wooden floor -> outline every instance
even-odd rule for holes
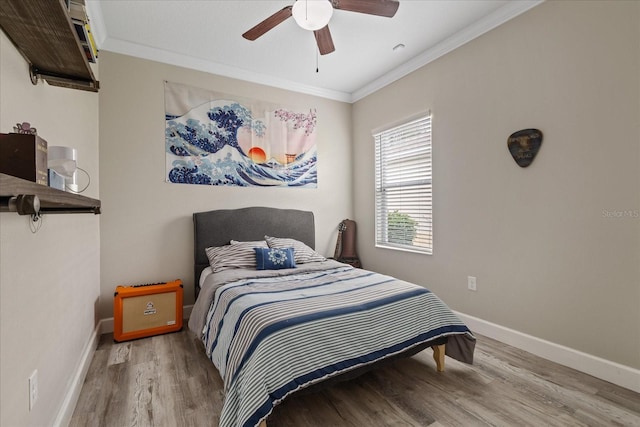
[[[445,373],[436,372],[431,350],[425,350],[417,355],[316,393],[293,395],[275,409],[268,419],[268,427],[289,426],[368,426],[640,426],[640,395],[478,335],[474,366],[468,366],[447,358]],[[202,345],[187,330],[177,333],[117,344],[113,343],[111,335],[103,335],[93,360],[70,426],[217,426],[223,399],[222,383],[215,367],[205,356]]]

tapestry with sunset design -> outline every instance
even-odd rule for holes
[[[294,109],[257,100],[245,99],[208,90],[165,81],[165,130],[166,182],[189,184],[243,186],[279,186],[317,188],[316,110],[312,108]]]

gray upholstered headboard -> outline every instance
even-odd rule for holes
[[[215,246],[221,246],[229,243],[231,239],[242,241],[263,240],[265,235],[280,237],[293,238],[302,242],[315,249],[315,237],[314,214],[309,211],[263,207],[251,207],[246,208],[193,213],[194,229],[194,286],[197,298],[199,280],[202,270],[210,265],[204,248]]]

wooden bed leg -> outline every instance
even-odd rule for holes
[[[433,357],[436,363],[436,367],[438,372],[444,372],[445,349],[445,344],[441,344],[443,345],[436,345],[432,346],[433,352]]]
[[[266,420],[264,420],[260,422],[259,427],[267,427],[267,425]]]

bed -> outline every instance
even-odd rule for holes
[[[219,426],[266,426],[266,419],[276,405],[294,392],[351,377],[393,359],[410,356],[432,346],[438,371],[444,371],[444,354],[466,363],[472,363],[475,339],[472,333],[438,297],[423,287],[325,258],[315,251],[315,229],[313,212],[262,207],[237,209],[194,213],[194,271],[196,300],[189,321],[189,327],[203,342],[207,355],[216,366],[223,380],[225,397]]]

